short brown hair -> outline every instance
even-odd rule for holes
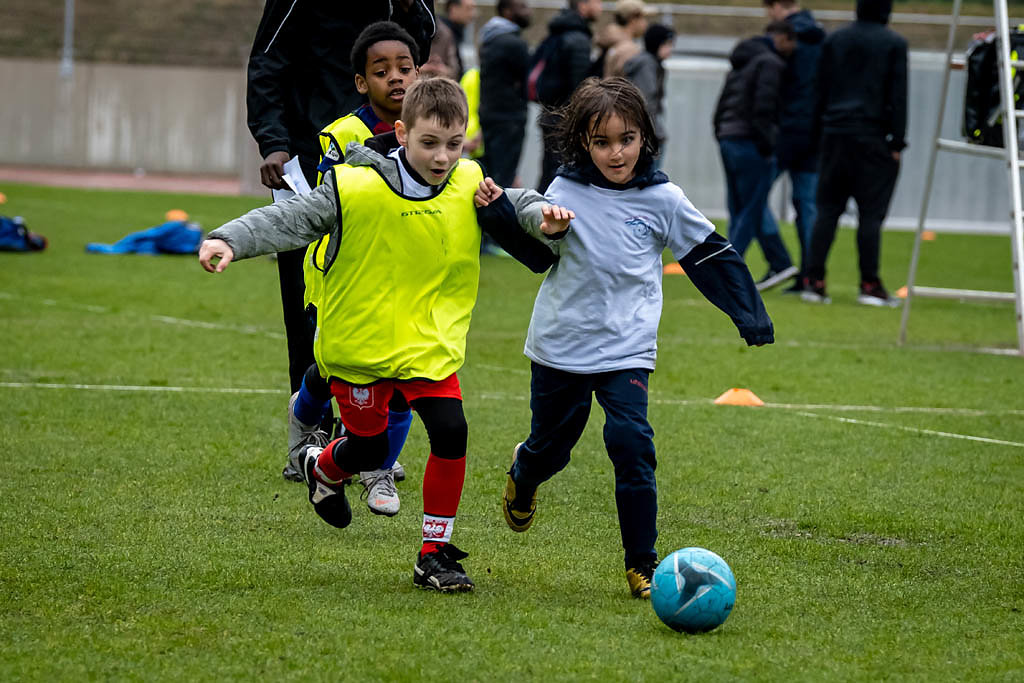
[[[436,118],[443,127],[459,125],[465,126],[468,121],[468,105],[466,95],[458,84],[452,79],[441,77],[422,78],[413,83],[406,92],[403,101],[401,118],[407,129],[411,128],[419,118]]]
[[[572,95],[568,104],[555,113],[559,121],[555,134],[565,162],[570,165],[579,166],[590,163],[591,159],[588,149],[589,141],[601,123],[613,115],[618,115],[628,124],[637,126],[643,140],[639,163],[648,163],[659,154],[660,144],[656,135],[653,120],[647,108],[645,98],[638,88],[625,78],[618,77],[603,79],[592,77],[583,81]]]

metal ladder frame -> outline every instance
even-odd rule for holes
[[[899,340],[900,346],[906,342],[911,303],[914,297],[988,301],[1014,301],[1018,344],[1017,353],[1024,357],[1024,271],[1021,266],[1024,255],[1024,210],[1021,192],[1021,173],[1022,165],[1018,140],[1018,119],[1024,119],[1024,111],[1015,108],[1012,68],[1024,68],[1024,61],[1012,59],[1009,42],[1009,20],[1006,0],[993,0],[993,6],[997,32],[999,79],[1003,123],[1004,145],[1002,149],[971,144],[958,140],[942,139],[941,133],[951,72],[958,64],[953,55],[955,35],[959,23],[962,0],[954,0],[947,44],[944,78],[941,90],[934,143],[931,149],[919,217],[907,281],[907,294],[903,308]],[[1002,292],[917,286],[915,281],[925,223],[932,187],[937,154],[939,150],[1000,159],[1006,161],[1011,203],[1011,235],[1014,292]]]

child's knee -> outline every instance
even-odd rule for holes
[[[441,458],[456,459],[462,457],[466,454],[468,439],[468,428],[466,420],[462,415],[448,417],[433,426],[428,432],[428,436],[433,454]]]
[[[426,429],[432,453],[439,458],[456,459],[463,457],[466,453],[468,437],[468,429],[462,406],[461,400],[450,398],[432,398],[416,400],[414,407],[420,416]]]
[[[656,465],[654,444],[651,436],[642,430],[614,429],[605,435],[605,443],[609,456],[617,468],[621,465],[629,466],[630,465],[653,469]]]
[[[349,435],[346,453],[350,454],[351,462],[343,464],[338,464],[348,471],[372,471],[378,469],[386,461],[389,454],[387,432],[382,433],[370,436],[357,436],[353,434]]]

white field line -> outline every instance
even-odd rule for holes
[[[834,416],[821,415],[802,411],[796,413],[802,416],[836,421],[846,423],[870,426],[881,428],[894,429],[915,433],[965,440],[1024,448],[1024,443],[1015,442],[976,436],[897,425],[872,421]]]
[[[77,384],[21,382],[0,382],[0,388],[32,388],[103,391],[142,392],[194,393],[243,394],[288,394],[285,390],[250,388],[214,387],[147,386],[127,385]]]
[[[254,326],[243,326],[192,320],[160,315],[151,315],[151,319],[157,322],[178,326],[227,331],[232,331],[250,335],[261,335],[272,339],[283,340],[286,338],[284,334],[268,331]]]
[[[284,334],[254,327],[185,319],[154,314],[149,319],[163,324],[223,331],[230,331],[280,340],[286,339]],[[896,344],[855,344],[832,342],[818,342],[811,340],[786,340],[777,342],[777,346],[791,348],[816,348],[820,349],[861,350],[897,349]],[[997,348],[950,346],[918,346],[908,345],[905,350],[938,353],[960,353],[1019,356],[1018,350],[1013,348]],[[46,299],[17,296],[7,292],[0,292],[0,299],[30,301],[53,307],[60,307],[96,313],[112,313],[109,307]],[[715,338],[696,340],[679,336],[664,336],[659,338],[659,342],[666,347],[671,344],[698,345],[738,346],[743,342],[736,338]],[[525,332],[502,332],[470,331],[470,337],[480,339],[522,340]],[[704,306],[709,304],[696,300],[681,300],[673,305]],[[487,366],[487,369],[496,369],[496,366]]]
[[[286,338],[284,334],[270,331],[254,326],[219,323],[179,318],[165,315],[153,314],[149,316],[152,321],[173,326],[186,327],[235,332],[250,335],[258,335],[277,340],[282,340]],[[109,307],[82,304],[75,302],[62,301],[16,296],[8,292],[0,292],[0,299],[25,301],[38,303],[46,306],[59,307],[95,313],[113,313]]]
[[[193,393],[285,395],[285,390],[249,388],[115,385],[42,383],[20,382],[0,382],[0,388],[33,388],[77,390],[171,393]],[[866,420],[823,415],[808,412],[796,404],[766,404],[765,407],[795,409],[798,415],[847,423],[899,430],[928,435],[1024,448],[1024,443],[892,424]],[[956,409],[907,407],[885,408],[874,406],[833,406],[817,403],[816,409],[853,409],[898,412],[932,412],[947,414]],[[652,399],[652,403],[670,405],[715,405],[711,399],[680,400],[676,399]],[[527,400],[528,396],[524,394],[484,393],[479,395],[481,400]],[[979,415],[992,414],[996,412],[1017,414],[1022,411],[974,411],[964,414]]]

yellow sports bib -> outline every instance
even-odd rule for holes
[[[428,199],[410,199],[397,194],[373,167],[335,166],[339,208],[340,244],[336,255],[325,263],[314,350],[321,375],[362,385],[381,379],[444,379],[458,370],[464,362],[466,337],[478,289],[480,236],[473,196],[483,176],[478,163],[461,159],[438,195]]]
[[[351,142],[361,143],[373,136],[372,132],[360,118],[354,114],[349,114],[336,120],[324,128],[319,135],[321,150],[321,165],[326,158],[337,164],[343,160],[346,146]],[[310,245],[307,249],[303,266],[303,273],[305,286],[304,307],[308,307],[311,303],[318,306],[322,285],[322,275],[324,267],[324,256],[330,239],[325,235],[321,240]],[[322,183],[323,173],[318,171],[318,184]]]

